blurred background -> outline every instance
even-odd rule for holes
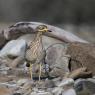
[[[36,21],[43,22],[57,26],[58,26],[65,29],[66,30],[74,33],[80,37],[85,39],[91,42],[95,43],[95,0],[0,0],[0,29],[5,28],[9,25],[13,23],[15,23],[21,21]]]

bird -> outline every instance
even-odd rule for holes
[[[30,73],[31,79],[32,81],[33,79],[33,78],[32,74],[33,76],[32,72],[32,68],[33,64],[39,64],[39,82],[41,79],[40,80],[41,76],[41,67],[42,69],[41,65],[43,65],[41,63],[45,57],[46,53],[43,47],[42,41],[42,37],[43,33],[47,32],[51,32],[46,25],[40,25],[36,27],[35,32],[36,30],[36,36],[35,34],[34,40],[31,41],[29,46],[26,51],[25,58],[28,64],[27,67],[28,65]]]

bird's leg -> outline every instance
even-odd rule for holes
[[[30,72],[31,80],[33,80],[32,71],[32,65],[34,65],[30,63],[30,68],[29,66]]]
[[[39,66],[39,82],[41,79],[41,68],[42,68],[40,63]]]

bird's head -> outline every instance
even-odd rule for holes
[[[36,29],[36,31],[44,33],[47,32],[51,32],[46,25],[39,25]]]

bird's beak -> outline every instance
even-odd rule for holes
[[[47,30],[49,32],[53,32],[51,30]]]
[[[52,31],[48,29],[44,29],[45,32],[52,32]]]
[[[49,30],[47,31],[51,32],[53,31]]]

